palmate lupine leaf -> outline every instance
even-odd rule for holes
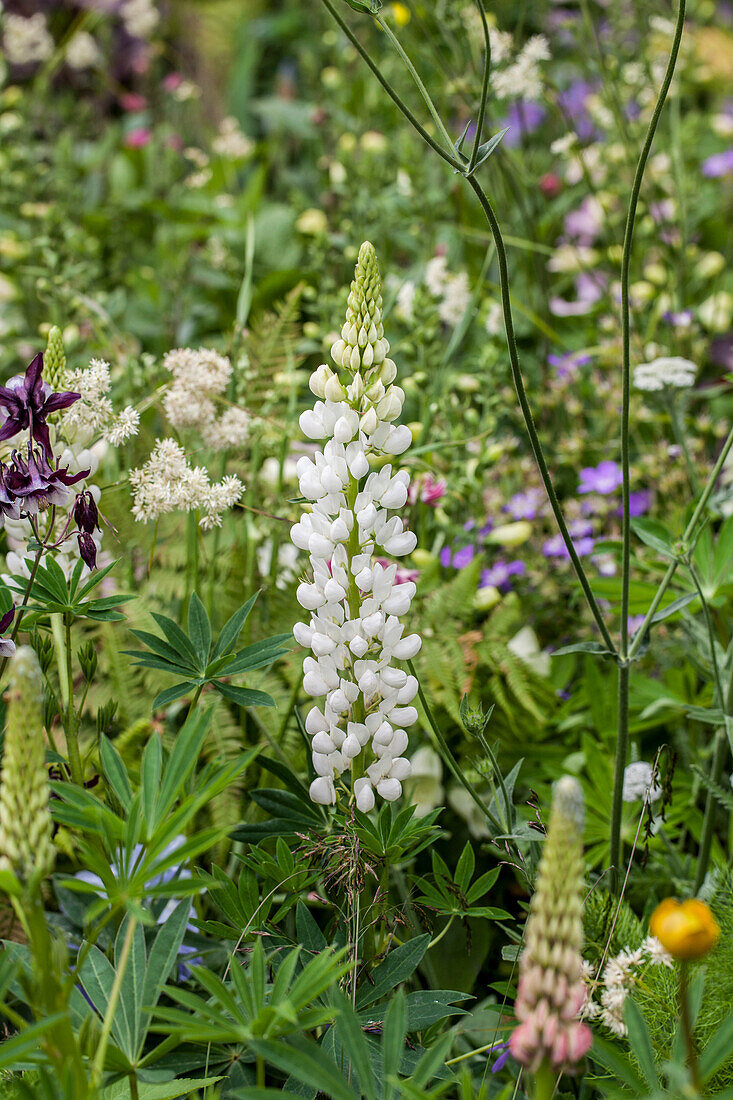
[[[177,677],[178,682],[158,694],[152,703],[154,710],[208,685],[226,699],[242,707],[275,706],[274,701],[268,693],[228,683],[230,677],[268,666],[287,652],[283,644],[291,639],[291,634],[278,634],[235,651],[236,642],[256,599],[257,593],[234,613],[224,626],[212,648],[211,625],[205,608],[197,594],[193,593],[189,602],[186,633],[174,620],[159,614],[152,615],[165,637],[139,630],[132,631],[136,638],[147,646],[147,650],[123,651],[136,660],[137,666],[167,672]]]

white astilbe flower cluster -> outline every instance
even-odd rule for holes
[[[92,359],[86,369],[68,371],[64,377],[64,387],[82,396],[62,414],[65,433],[76,442],[85,443],[96,437],[102,438],[114,446],[118,446],[137,433],[139,425],[139,414],[133,406],[126,406],[120,413],[116,413],[108,394],[111,387],[110,368],[106,360]]]
[[[201,427],[212,422],[215,417],[215,404],[213,399],[222,395],[226,389],[232,372],[231,360],[212,349],[200,348],[196,350],[188,348],[179,348],[168,352],[163,361],[163,366],[171,373],[173,380],[164,398],[164,409],[172,425],[177,428]]]
[[[670,357],[659,357],[649,362],[638,365],[634,370],[633,381],[636,389],[648,392],[660,391],[666,388],[691,388],[695,382],[697,371],[696,365],[690,360],[677,356]]]
[[[54,41],[48,29],[45,17],[42,13],[35,13],[27,18],[13,13],[8,13],[3,16],[3,36],[2,43],[4,55],[9,63],[15,65],[37,64],[46,60],[54,53]]]
[[[500,99],[517,97],[529,101],[540,99],[543,91],[543,83],[539,63],[550,59],[549,41],[542,35],[536,35],[529,39],[510,65],[492,73],[491,91]],[[508,53],[508,49],[502,52],[505,59]],[[494,58],[492,41],[492,63]]]
[[[183,447],[170,437],[158,441],[145,465],[129,472],[133,499],[133,515],[138,522],[156,521],[163,515],[176,511],[201,513],[200,526],[205,530],[221,525],[223,513],[233,507],[241,498],[244,488],[238,477],[231,475],[225,476],[220,483],[212,483],[204,467],[192,467],[187,460]]]
[[[672,968],[674,960],[655,937],[648,936],[636,950],[626,948],[607,961],[600,978],[595,979],[592,965],[585,961],[584,978],[587,987],[586,998],[579,1017],[586,1019],[596,1019],[618,1037],[626,1036],[627,1030],[624,1020],[624,1005],[629,992],[642,980],[648,967],[662,965]]]
[[[345,325],[330,352],[337,371],[323,364],[312,375],[309,388],[321,399],[299,419],[307,438],[326,442],[322,452],[300,458],[297,467],[301,495],[312,505],[290,532],[296,546],[309,552],[313,580],[300,583],[297,600],[311,614],[309,623],[296,623],[293,635],[314,654],[305,658],[303,688],[309,696],[326,700],[309,711],[305,725],[312,740],[313,761],[317,776],[309,791],[313,802],[332,805],[336,800],[335,778],[351,768],[353,796],[360,811],[367,812],[375,805],[375,793],[389,802],[398,798],[411,767],[404,755],[409,740],[405,728],[418,719],[412,703],[418,689],[417,681],[394,663],[414,657],[421,645],[418,634],[406,634],[400,616],[408,613],[415,590],[414,581],[396,585],[397,566],[373,562],[375,551],[397,557],[413,552],[417,539],[392,512],[405,506],[410,478],[405,469],[394,474],[389,463],[376,472],[370,469],[370,457],[402,454],[412,441],[409,428],[393,424],[401,412],[405,393],[393,383],[397,372],[383,334],[381,286],[374,247],[366,242],[361,248],[349,296]],[[339,382],[338,367],[351,377],[346,385]]]

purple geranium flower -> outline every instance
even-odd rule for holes
[[[0,441],[11,438],[23,430],[29,429],[31,440],[40,443],[49,460],[52,454],[47,419],[50,414],[67,408],[80,398],[80,394],[72,392],[52,392],[50,386],[42,380],[43,357],[40,352],[32,361],[24,374],[12,377],[5,386],[0,386],[0,406],[8,412],[0,430]]]
[[[604,460],[595,467],[588,467],[580,470],[580,483],[577,491],[582,494],[595,492],[605,495],[614,491],[622,482],[622,469],[614,460]]]
[[[522,575],[527,571],[524,561],[516,560],[511,562],[498,561],[491,567],[482,571],[479,587],[495,587],[504,593],[511,589],[511,577]]]
[[[548,354],[547,358],[547,362],[554,370],[556,377],[561,380],[565,380],[573,377],[577,374],[580,367],[586,365],[592,361],[592,355],[579,352],[569,352],[558,355],[553,353]]]
[[[718,178],[727,175],[733,174],[733,148],[724,152],[710,156],[702,163],[702,171],[703,175],[709,178]]]
[[[491,1072],[495,1074],[501,1071],[504,1067],[510,1055],[509,1042],[501,1042],[493,1045],[492,1049],[492,1053],[500,1052],[493,1064]]]
[[[74,475],[68,474],[68,467],[51,467],[41,447],[33,447],[29,442],[27,460],[17,451],[13,452],[11,465],[6,469],[5,480],[8,492],[19,501],[21,511],[28,515],[32,515],[50,505],[65,506],[70,496],[69,487],[89,475],[88,469]]]
[[[544,500],[544,492],[537,488],[532,488],[516,493],[504,506],[504,511],[508,512],[514,520],[530,520],[535,518],[540,507]]]
[[[630,513],[631,517],[637,517],[645,514],[649,509],[651,502],[651,492],[648,490],[642,490],[630,493]],[[621,504],[617,510],[617,515],[622,516],[623,512],[623,508]]]

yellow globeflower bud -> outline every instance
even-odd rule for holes
[[[701,958],[714,947],[720,937],[720,929],[709,908],[705,903],[697,899],[689,899],[681,903],[669,897],[661,902],[652,915],[650,922],[650,930],[653,936],[657,938],[668,953],[679,960],[692,960]]]
[[[408,7],[404,3],[396,2],[391,4],[391,12],[394,19],[398,26],[406,26],[410,21],[411,17],[411,13]]]

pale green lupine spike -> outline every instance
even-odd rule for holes
[[[7,721],[2,769],[0,773],[0,870],[12,870],[22,883],[47,875],[53,867],[54,855],[43,727],[43,702],[41,672],[36,655],[29,646],[19,647],[11,663],[12,675],[8,691]]]
[[[49,330],[46,349],[44,353],[43,378],[55,393],[65,388],[66,360],[62,334],[60,328],[54,325]]]
[[[393,366],[388,358],[389,344],[384,337],[382,306],[381,281],[375,249],[369,241],[361,246],[347,302],[346,319],[341,331],[341,337],[333,345],[331,353],[335,366],[344,368],[353,374],[364,370],[376,374],[380,368],[380,380],[387,385],[394,379]],[[384,368],[385,362],[391,366]]]

